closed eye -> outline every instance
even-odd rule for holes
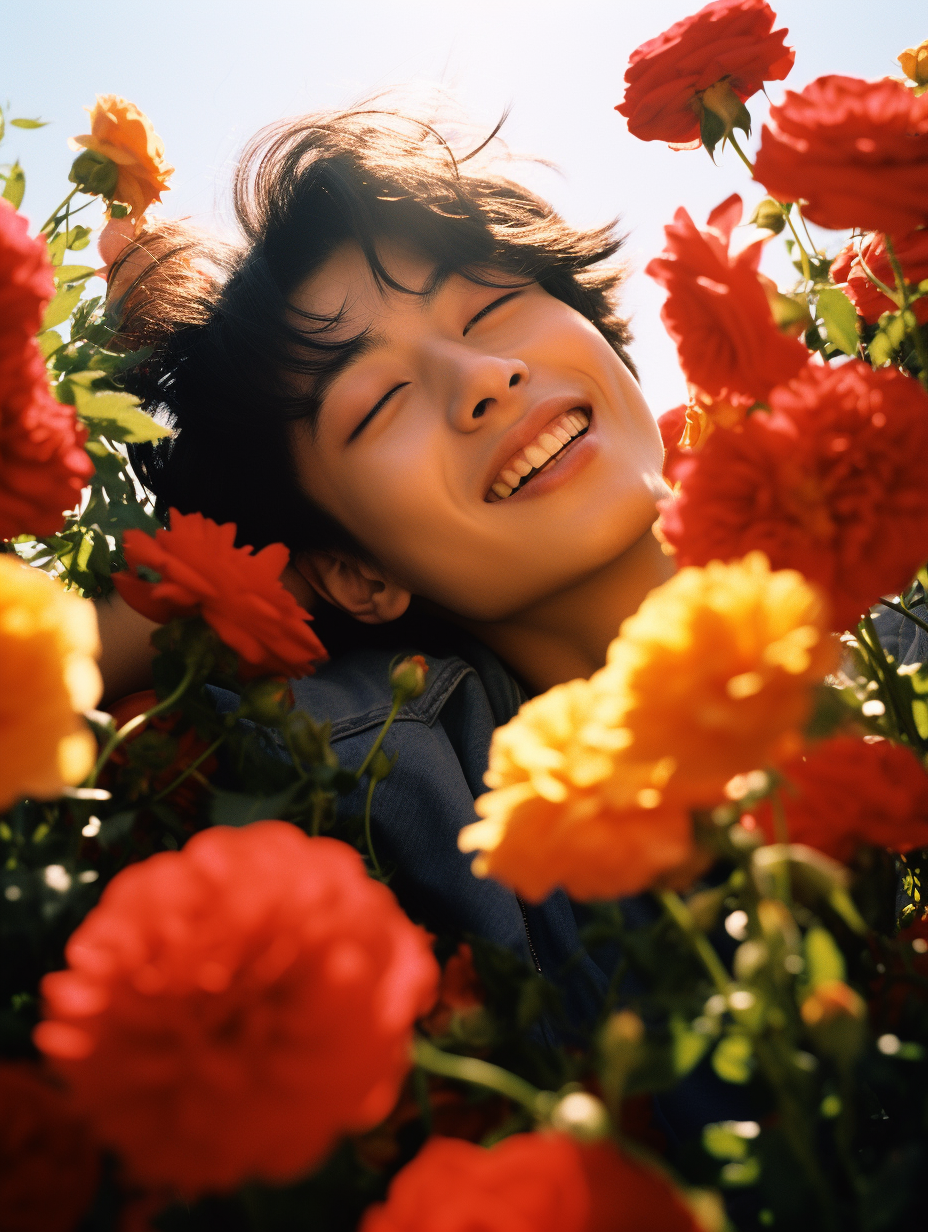
[[[473,326],[495,309],[519,296],[523,293],[521,289],[506,294],[491,303],[478,312],[475,316],[471,318],[464,328],[463,333],[466,336]]]
[[[409,382],[404,382],[395,386],[386,393],[372,408],[352,431],[349,436],[347,443],[353,442],[376,415],[397,392],[411,383]]]

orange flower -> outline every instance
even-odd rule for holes
[[[624,1156],[607,1143],[583,1147],[565,1135],[552,1133],[514,1134],[489,1150],[459,1139],[431,1138],[411,1163],[393,1178],[386,1203],[368,1209],[359,1232],[460,1232],[515,1232],[642,1232],[698,1232],[702,1227],[673,1185],[660,1174]]]
[[[100,653],[94,606],[39,570],[6,555],[0,557],[0,814],[22,795],[46,800],[58,796],[64,786],[79,783],[93,766],[96,744],[80,713],[96,705],[103,686],[94,658]]]
[[[638,892],[673,877],[681,865],[698,872],[689,809],[716,803],[731,776],[796,751],[811,704],[811,686],[835,666],[837,646],[827,637],[825,608],[818,593],[794,571],[773,572],[760,552],[737,563],[685,569],[648,596],[611,645],[607,666],[591,678],[557,686],[523,706],[516,718],[494,733],[486,782],[493,790],[478,799],[476,809],[484,820],[461,830],[460,849],[480,851],[473,872],[495,877],[535,901],[560,885],[578,899],[603,898]]]
[[[115,187],[108,198],[129,205],[131,220],[138,225],[150,205],[161,200],[161,193],[169,188],[168,181],[175,170],[165,160],[164,147],[147,116],[132,103],[116,95],[98,95],[95,106],[90,108],[91,132],[71,139],[72,148],[83,148],[104,156],[116,164],[118,171]]]
[[[667,245],[662,255],[650,262],[645,271],[669,292],[661,312],[663,324],[677,345],[680,364],[690,386],[696,388],[701,404],[724,403],[744,410],[765,399],[772,388],[796,375],[808,359],[808,351],[800,342],[781,333],[774,322],[768,298],[757,272],[764,240],[756,242],[733,258],[728,252],[731,233],[743,214],[741,198],[736,193],[714,209],[708,219],[708,229],[699,232],[686,210],[679,208],[671,225],[665,228]]]
[[[917,87],[924,89],[928,84],[928,38],[916,47],[904,49],[897,58],[904,73]]]
[[[0,1106],[3,1110],[0,1126],[0,1217],[5,1232],[73,1232],[87,1212],[96,1191],[100,1170],[98,1152],[64,1092],[52,1085],[35,1065],[7,1063],[0,1065]]]
[[[136,529],[125,532],[123,547],[129,570],[113,577],[115,587],[130,606],[157,623],[199,615],[208,622],[223,641],[240,655],[241,670],[251,675],[272,674],[300,677],[312,671],[313,662],[326,658],[326,652],[307,623],[311,618],[279,580],[290,556],[283,544],[270,544],[254,555],[248,547],[235,548],[236,527],[232,522],[220,525],[198,513],[183,515],[171,509],[171,530],[159,529],[153,538]],[[137,572],[141,566],[160,575],[158,582],[147,581]]]
[[[47,1019],[36,1028],[35,1041],[65,1076],[100,1139],[118,1151],[133,1177],[150,1187],[169,1186],[185,1196],[234,1188],[245,1180],[289,1181],[320,1161],[340,1134],[368,1130],[390,1112],[409,1067],[412,1023],[434,1003],[439,972],[425,933],[410,922],[386,887],[367,877],[360,856],[346,844],[327,838],[310,838],[290,823],[266,820],[238,829],[214,827],[196,834],[180,852],[164,852],[120,871],[66,945],[67,970],[48,975],[42,985]]]
[[[861,844],[871,844],[904,853],[928,845],[928,775],[911,749],[883,740],[871,744],[852,736],[838,736],[817,744],[782,766],[786,781],[780,794],[790,841],[807,845],[846,863]],[[765,801],[752,810],[770,842],[777,841],[770,803]]]

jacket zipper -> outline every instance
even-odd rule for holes
[[[530,954],[535,968],[539,975],[543,973],[534,945],[529,927],[525,904],[523,900],[520,896],[516,895],[517,902],[521,913],[526,934]]]

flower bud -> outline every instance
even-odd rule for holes
[[[242,695],[241,710],[244,716],[264,726],[279,726],[293,704],[292,693],[287,679],[270,677],[252,681],[245,688]]]
[[[770,231],[774,234],[780,234],[786,226],[786,217],[782,205],[771,197],[765,197],[756,207],[749,221],[758,228]]]
[[[578,1141],[585,1143],[592,1143],[607,1137],[610,1131],[610,1120],[608,1112],[601,1100],[586,1091],[574,1091],[561,1098],[554,1107],[550,1116],[551,1127],[569,1135]]]
[[[88,149],[79,154],[72,164],[68,177],[69,181],[77,186],[83,192],[108,198],[115,192],[118,178],[118,167],[110,158],[96,151]]]
[[[401,698],[403,702],[419,696],[425,691],[426,675],[429,669],[424,657],[420,655],[413,655],[402,659],[390,672],[390,682],[393,689],[394,699]]]

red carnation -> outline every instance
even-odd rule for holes
[[[673,224],[665,228],[667,246],[661,256],[651,261],[645,271],[669,291],[660,317],[677,346],[680,363],[688,382],[704,395],[703,401],[728,403],[745,408],[766,399],[771,388],[793,377],[808,360],[808,351],[800,342],[777,331],[767,297],[757,275],[763,241],[753,244],[733,258],[728,251],[732,228],[741,220],[742,199],[735,194],[713,210],[708,219],[709,231],[699,231],[684,208],[677,211]]]
[[[868,235],[860,245],[849,243],[838,255],[831,267],[831,276],[835,283],[846,284],[847,293],[860,315],[869,324],[876,324],[883,312],[897,312],[899,306],[882,293],[867,274],[867,270],[891,289],[896,290],[896,276],[886,245],[886,236],[877,232]],[[928,278],[928,229],[920,229],[893,240],[893,248],[907,283],[913,287]],[[928,322],[928,296],[923,296],[913,303],[912,310],[921,324]]]
[[[89,1207],[96,1191],[99,1175],[98,1151],[88,1136],[86,1125],[77,1117],[66,1094],[49,1082],[35,1066],[24,1064],[0,1064],[0,1106],[4,1111],[0,1123],[0,1224],[6,1232],[72,1232]]]
[[[739,559],[755,548],[767,553],[773,569],[794,568],[821,585],[830,597],[836,629],[851,628],[881,595],[902,590],[928,555],[928,503],[924,498],[923,463],[928,453],[928,400],[917,381],[892,368],[875,371],[859,360],[836,367],[809,365],[797,379],[770,394],[770,410],[751,413],[739,430],[715,430],[700,452],[674,469],[682,487],[676,499],[662,502],[660,529],[682,565]]]
[[[44,362],[34,339],[47,304],[56,290],[44,240],[28,237],[26,220],[5,201],[0,200],[0,539],[8,539],[20,534],[48,535],[62,528],[64,512],[77,504],[82,488],[93,473],[93,464],[83,448],[87,430],[77,422],[73,407],[60,404],[50,394]]]
[[[515,1134],[489,1150],[462,1140],[432,1137],[412,1162],[399,1172],[391,1184],[387,1201],[368,1209],[360,1232],[463,1232],[642,1232],[698,1232],[700,1225],[667,1180],[655,1172],[629,1160],[608,1144],[583,1147],[565,1135],[550,1133]]]
[[[661,140],[677,145],[687,143],[699,144],[703,96],[713,86],[725,82],[742,103],[762,89],[765,81],[784,79],[792,68],[795,53],[784,45],[787,29],[771,30],[777,16],[763,0],[716,0],[632,52],[625,76],[627,87],[623,101],[615,109],[627,118],[629,132],[643,140]]]
[[[771,127],[765,124],[754,170],[755,178],[781,201],[804,201],[805,216],[821,226],[834,229],[857,228],[903,235],[928,221],[928,94],[918,97],[905,86],[888,78],[873,82],[837,75],[817,78],[800,93],[788,91],[782,104],[770,108]]]
[[[235,548],[236,524],[218,524],[198,513],[184,515],[171,509],[171,530],[159,529],[153,538],[135,529],[124,534],[123,547],[129,570],[113,577],[116,588],[129,605],[152,620],[163,624],[177,617],[202,616],[228,646],[237,652],[250,675],[271,674],[302,676],[312,671],[312,662],[326,658],[326,652],[307,623],[311,618],[279,580],[290,556],[284,544],[272,544],[253,554],[249,547]],[[148,582],[137,572],[140,566],[160,574],[160,581]]]
[[[366,877],[360,855],[339,840],[308,837],[289,822],[264,821],[238,829],[215,827],[195,835],[180,852],[164,852],[120,871],[66,946],[69,969],[46,976],[42,986],[47,1018],[36,1028],[35,1041],[65,1075],[100,1139],[119,1152],[133,1178],[151,1187],[170,1186],[183,1195],[230,1189],[251,1178],[283,1183],[317,1164],[340,1134],[367,1130],[389,1113],[408,1070],[412,1023],[434,1003],[438,972],[425,932],[411,924],[385,886]]]
[[[780,792],[790,841],[810,846],[841,861],[848,862],[862,843],[904,852],[928,845],[928,777],[912,750],[885,740],[869,743],[853,736],[838,736],[811,747],[805,754],[780,767],[787,780]],[[771,805],[766,801],[753,812],[770,841],[776,841]]]

